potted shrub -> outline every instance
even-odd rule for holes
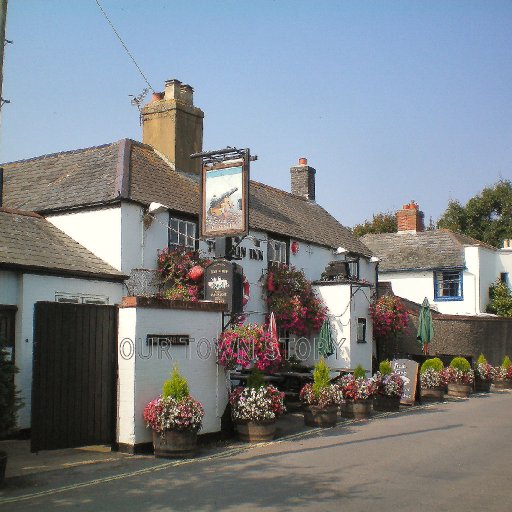
[[[361,419],[368,418],[371,413],[372,401],[376,391],[376,386],[373,378],[366,378],[366,372],[362,366],[358,365],[353,374],[346,375],[341,378],[341,385],[342,395],[344,400],[341,405],[340,412],[342,417]]]
[[[16,366],[7,358],[7,354],[1,346],[0,348],[0,439],[4,439],[13,431],[16,426],[16,414],[18,409],[22,406],[22,402],[19,397],[19,393],[15,387],[14,375],[19,372]],[[0,486],[4,480],[8,454],[4,451],[0,451]]]
[[[424,361],[420,369],[420,390],[421,401],[443,401],[446,385],[446,377],[443,362],[438,358],[431,358]]]
[[[460,357],[454,357],[446,371],[448,388],[448,396],[468,398],[471,393],[474,381],[474,373],[467,359]]]
[[[313,383],[308,383],[303,386],[300,392],[300,398],[304,405],[304,423],[308,426],[314,426],[326,428],[336,426],[338,408],[342,398],[341,391],[338,385],[330,383],[329,368],[322,357],[315,366],[313,374]]]
[[[512,364],[509,357],[505,356],[501,366],[495,368],[494,376],[494,380],[493,384],[496,389],[512,389]]]
[[[494,379],[495,371],[494,367],[488,363],[484,355],[481,353],[477,360],[477,363],[474,370],[475,376],[475,391],[480,392],[489,392],[490,390],[493,379]]]
[[[373,402],[373,409],[377,411],[382,411],[386,412],[395,411],[399,411],[400,401],[403,391],[403,380],[401,376],[394,372],[393,372],[391,364],[387,359],[379,364],[379,371],[375,374],[374,379],[376,390]]]
[[[268,441],[274,438],[276,430],[276,420],[285,410],[283,399],[285,395],[272,385],[266,385],[259,369],[253,369],[247,383],[247,387],[238,387],[230,393],[229,400],[233,420],[235,424],[239,439],[246,442],[259,442]]]
[[[201,427],[204,414],[204,410],[200,402],[190,396],[187,380],[179,374],[177,367],[173,368],[171,378],[164,382],[161,396],[148,403],[144,410],[144,417],[147,427],[152,429],[154,451],[155,457],[189,457],[194,455],[197,447],[197,433]]]

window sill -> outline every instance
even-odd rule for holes
[[[464,297],[435,297],[434,300],[436,302],[442,302],[459,301],[463,301],[464,299]]]

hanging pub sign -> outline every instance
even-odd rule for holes
[[[241,266],[229,261],[222,259],[214,260],[205,270],[204,284],[205,300],[226,304],[229,312],[236,313],[240,313],[243,308],[242,302],[243,296],[243,272]]]
[[[209,238],[246,235],[248,231],[248,198],[249,182],[248,161],[242,158],[215,163],[209,162],[203,165],[201,185],[201,238]]]

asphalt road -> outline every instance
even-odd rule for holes
[[[149,458],[122,459],[116,462],[46,474],[0,493],[0,510],[21,511],[71,510],[118,511],[142,510],[159,512],[169,510],[198,511],[306,510],[311,511],[418,511],[441,512],[508,511],[512,509],[512,439],[512,392],[502,392],[489,395],[476,395],[467,400],[455,401],[351,424],[340,424],[336,428],[299,435],[268,445],[233,447],[190,461],[171,461]]]

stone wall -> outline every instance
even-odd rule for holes
[[[428,353],[432,356],[437,355],[447,355],[452,356],[461,355],[476,360],[480,353],[484,354],[490,364],[495,365],[501,364],[505,355],[512,357],[512,319],[492,317],[448,315],[435,315],[433,320],[435,334]],[[395,355],[409,354],[414,355],[422,355],[422,350],[416,339],[416,335],[418,324],[418,314],[411,313],[408,333],[399,335],[397,339],[380,341],[378,359],[391,358]]]

